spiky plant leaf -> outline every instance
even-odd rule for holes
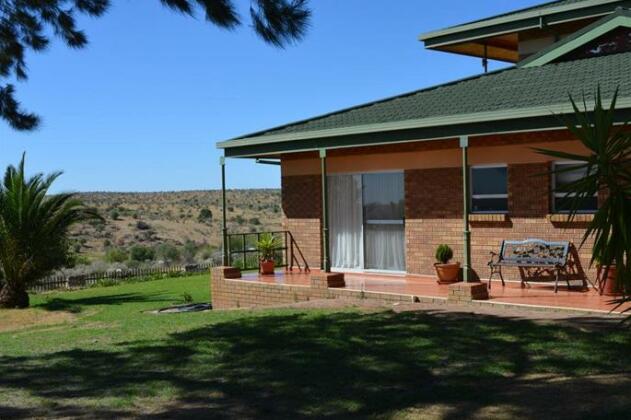
[[[566,192],[566,199],[570,204],[569,220],[573,219],[579,210],[583,201],[597,193],[604,197],[601,201],[592,221],[588,225],[582,240],[581,247],[589,238],[594,240],[590,264],[598,263],[607,267],[616,267],[616,280],[627,292],[631,291],[631,135],[628,124],[616,125],[615,113],[618,94],[617,89],[608,108],[603,105],[601,90],[597,90],[593,109],[589,111],[585,97],[583,99],[583,109],[580,109],[575,100],[569,96],[574,112],[572,119],[566,119],[565,124],[569,132],[582,143],[589,153],[583,155],[554,150],[537,148],[533,150],[541,154],[557,159],[567,159],[579,162],[581,167],[586,170],[586,176],[563,187],[562,192]],[[561,173],[567,169],[552,172]]]

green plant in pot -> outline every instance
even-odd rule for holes
[[[451,263],[453,256],[453,251],[451,247],[445,244],[442,244],[437,247],[435,256],[437,262],[434,264],[438,279],[438,284],[448,284],[458,282],[460,270],[460,263]]]
[[[257,248],[260,254],[259,271],[263,274],[274,274],[275,264],[274,260],[275,252],[281,246],[280,239],[271,234],[262,234],[257,243]]]

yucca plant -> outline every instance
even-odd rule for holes
[[[281,245],[280,239],[270,233],[262,234],[257,243],[257,248],[260,254],[261,261],[274,261],[275,257],[275,252]]]
[[[555,158],[579,162],[578,168],[586,169],[586,176],[564,186],[562,192],[567,193],[565,198],[569,206],[569,221],[575,217],[582,202],[598,193],[603,193],[604,198],[600,203],[599,208],[587,228],[582,241],[581,246],[590,238],[594,239],[591,264],[598,263],[605,267],[616,267],[616,285],[627,292],[631,290],[631,135],[628,124],[615,126],[615,115],[618,92],[615,93],[609,108],[604,108],[600,89],[598,89],[592,113],[588,111],[587,100],[583,99],[583,110],[579,107],[570,95],[570,101],[574,110],[573,118],[565,122],[566,128],[590,151],[583,155],[548,149],[534,149],[539,153]],[[569,169],[560,169],[552,172],[561,173]]]
[[[24,308],[29,306],[28,287],[38,280],[66,264],[71,256],[68,244],[68,231],[74,224],[91,219],[100,218],[95,212],[87,209],[71,194],[46,195],[51,186],[62,172],[56,172],[46,176],[39,174],[27,179],[24,168],[25,160],[24,155],[17,167],[8,166],[0,190],[0,308]]]

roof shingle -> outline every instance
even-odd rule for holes
[[[592,97],[599,85],[605,98],[610,98],[618,87],[620,98],[631,98],[631,52],[615,55],[593,58],[529,68],[519,68],[515,67],[417,91],[335,112],[329,114],[240,137],[240,139],[280,134],[297,133],[342,128],[436,117],[444,117],[476,113],[510,110],[557,105],[567,103],[569,93],[577,99],[585,94],[588,99]]]

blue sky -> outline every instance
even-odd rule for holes
[[[0,120],[0,168],[18,161],[22,151],[27,153],[27,168],[32,172],[65,171],[54,191],[163,191],[220,188],[217,141],[372,100],[390,96],[481,72],[479,59],[424,50],[416,36],[424,32],[542,2],[535,0],[485,0],[479,3],[468,0],[444,0],[437,2],[414,0],[311,0],[314,15],[311,28],[304,42],[281,51],[261,42],[246,25],[233,32],[222,31],[205,22],[177,15],[161,6],[159,0],[113,0],[110,12],[100,19],[82,19],[79,24],[89,36],[90,44],[83,50],[70,50],[56,40],[46,53],[28,56],[30,81],[18,85],[18,98],[44,118],[40,130],[26,134],[14,132]],[[229,160],[227,168],[229,188],[279,187],[279,168],[239,160]],[[248,1],[237,0],[246,12]],[[491,68],[502,66],[492,62]]]

